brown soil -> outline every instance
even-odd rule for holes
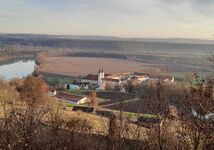
[[[39,71],[44,72],[56,74],[68,75],[75,76],[91,74],[97,74],[99,68],[103,68],[106,73],[120,73],[133,72],[154,73],[160,73],[161,69],[152,65],[142,63],[129,60],[103,58],[73,57],[48,57],[42,65]]]

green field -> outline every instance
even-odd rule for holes
[[[66,78],[51,77],[44,77],[44,79],[47,84],[53,85],[62,84],[71,83],[74,81],[72,79]]]

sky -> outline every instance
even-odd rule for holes
[[[45,34],[68,35],[94,35],[107,36],[153,38],[191,38],[214,39],[214,0],[0,0],[0,33],[24,33]]]

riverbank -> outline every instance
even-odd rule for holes
[[[20,61],[25,61],[23,62],[31,60],[35,60],[35,56],[31,56],[27,55],[28,56],[19,56],[7,57],[9,56],[1,57],[0,60],[0,65],[3,65],[13,63]]]

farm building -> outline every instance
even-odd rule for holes
[[[160,118],[150,118],[142,116],[140,116],[139,118],[138,116],[137,122],[139,125],[149,128],[154,127],[158,125],[162,126],[162,122]]]
[[[79,90],[81,88],[77,85],[73,84],[65,84],[64,87],[64,89],[71,90]]]
[[[94,108],[92,107],[78,106],[74,106],[72,110],[73,111],[80,111],[90,113],[94,112]]]
[[[53,87],[48,87],[48,95],[51,96],[55,96],[56,94],[57,93],[55,88]]]
[[[67,93],[63,92],[58,92],[56,95],[56,97],[62,100],[64,100],[71,103],[82,104],[89,103],[92,101],[88,98],[83,96]]]

